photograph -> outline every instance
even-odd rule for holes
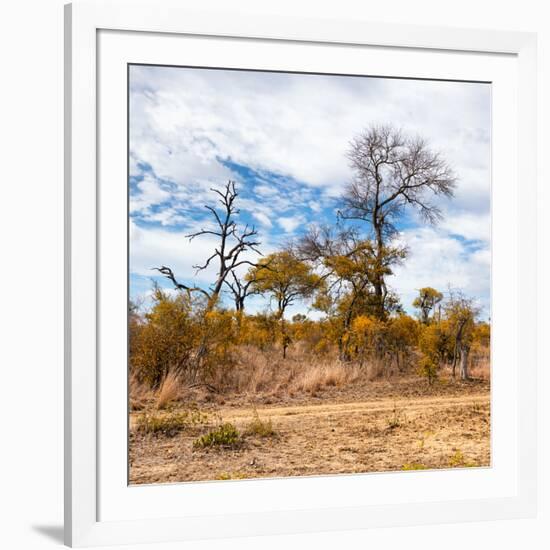
[[[128,386],[128,484],[150,484],[491,467],[491,82],[393,78],[362,74],[330,74],[225,68],[128,64],[128,271],[127,362]]]

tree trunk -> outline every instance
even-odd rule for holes
[[[454,347],[453,353],[452,368],[452,378],[455,379],[456,377],[456,366],[459,355],[459,347],[458,342],[457,342]]]
[[[382,228],[378,220],[376,220],[377,216],[376,214],[374,217],[375,222],[374,226],[376,235],[376,261],[375,272],[372,283],[376,300],[375,307],[375,315],[378,319],[383,320],[385,316],[384,305],[384,280],[381,271],[383,248]]]
[[[462,346],[461,351],[461,357],[460,368],[461,380],[468,380],[469,378],[468,367],[468,363],[470,347],[468,346]]]
[[[461,366],[463,359],[463,353],[466,347],[462,342],[463,330],[467,320],[463,320],[458,327],[453,355],[452,374],[453,380],[455,377],[455,372],[458,356],[460,353],[461,362]],[[466,365],[468,358],[466,355]],[[465,354],[468,355],[469,347],[468,348],[468,352]]]
[[[278,314],[281,332],[281,341],[283,352],[283,359],[286,359],[286,355],[287,349],[290,343],[290,338],[287,334],[286,330],[286,326],[284,316],[284,308],[279,307]]]

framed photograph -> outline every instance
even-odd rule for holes
[[[533,516],[536,502],[536,299],[535,235],[536,38],[533,34],[384,25],[363,22],[211,15],[178,7],[160,12],[152,4],[133,7],[83,3],[66,6],[66,448],[65,533],[68,546],[174,541]]]

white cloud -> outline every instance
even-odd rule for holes
[[[292,233],[294,230],[302,225],[304,221],[302,216],[298,215],[298,216],[283,217],[279,217],[277,221],[279,225],[283,228],[286,233]]]
[[[489,211],[480,214],[467,212],[460,212],[458,213],[451,213],[446,216],[441,223],[441,227],[449,232],[449,233],[462,236],[467,239],[472,240],[479,240],[489,244],[490,240],[491,224]]]
[[[408,247],[410,253],[403,264],[394,268],[394,275],[389,278],[388,282],[400,295],[404,307],[411,312],[411,305],[420,288],[429,286],[445,292],[450,288],[460,289],[471,297],[479,299],[487,316],[489,305],[490,271],[490,249],[487,245],[472,252],[466,244],[435,228],[421,227],[400,233],[399,241]]]
[[[144,276],[155,276],[159,274],[151,269],[164,265],[169,266],[174,272],[178,278],[189,281],[190,279],[202,284],[211,283],[214,279],[216,273],[214,264],[205,270],[199,272],[195,275],[194,265],[202,263],[206,260],[215,246],[216,241],[208,235],[189,241],[184,232],[170,231],[158,228],[143,228],[130,221],[130,263],[132,272]]]
[[[215,236],[203,235],[190,240],[184,231],[174,231],[161,228],[142,228],[130,219],[130,263],[132,273],[143,276],[151,277],[160,275],[152,269],[164,265],[172,269],[178,280],[195,283],[204,287],[211,284],[215,281],[218,265],[214,259],[206,269],[197,271],[194,265],[203,265],[219,243]],[[239,258],[245,260],[256,261],[259,257],[254,251],[246,251]],[[262,243],[262,250],[266,255],[274,251],[274,246],[265,238]],[[249,265],[242,265],[239,271],[241,275],[248,269]]]
[[[272,223],[269,217],[265,212],[259,211],[252,211],[252,216],[257,220],[263,225],[269,228],[272,227]]]
[[[267,197],[271,198],[277,195],[278,191],[275,187],[267,184],[263,184],[259,185],[254,186],[254,192],[258,195],[262,197]]]
[[[172,198],[171,193],[161,187],[160,183],[154,178],[149,175],[145,175],[144,179],[137,184],[138,193],[133,193],[130,199],[130,213],[145,212],[153,205],[160,204],[169,200]]]

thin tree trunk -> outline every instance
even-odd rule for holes
[[[376,299],[375,310],[376,308],[375,314],[378,319],[383,320],[385,316],[384,307],[383,291],[384,283],[383,277],[381,273],[381,268],[383,249],[383,243],[382,230],[380,223],[377,219],[377,213],[375,213],[373,219],[375,227],[376,239],[376,265],[374,277],[372,282]]]
[[[456,366],[459,353],[462,362],[463,352],[466,347],[462,344],[463,330],[467,320],[463,320],[460,324],[457,332],[455,344],[453,357],[452,374],[453,378],[455,378]],[[467,356],[466,359],[467,362]]]
[[[468,364],[469,354],[470,349],[469,346],[462,346],[461,351],[461,355],[460,372],[462,380],[469,380]]]
[[[456,377],[456,368],[457,362],[459,355],[459,342],[457,342],[454,347],[453,353],[452,370],[452,376],[454,380]]]

